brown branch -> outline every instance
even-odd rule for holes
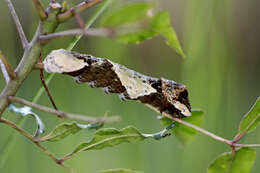
[[[65,22],[67,20],[71,18],[75,15],[75,10],[80,11],[78,12],[84,11],[84,10],[93,6],[103,1],[104,0],[84,0],[86,1],[82,2],[76,6],[71,8],[63,13],[59,14],[57,17],[59,22],[62,23],[60,22]]]
[[[85,22],[84,21],[80,16],[77,10],[74,11],[74,16],[80,28],[84,33],[85,30]]]
[[[46,14],[44,9],[42,5],[39,0],[33,0],[33,2],[37,10],[38,14],[40,18],[41,21],[42,19],[42,21],[46,19],[47,18],[47,14]]]
[[[89,28],[91,29],[85,29],[84,31],[81,29],[75,29],[59,32],[54,33],[46,35],[41,35],[40,37],[41,43],[46,43],[46,42],[56,38],[67,36],[82,35],[96,36],[107,37],[112,37],[113,35],[113,31],[111,29],[105,28],[99,28],[93,29]]]
[[[214,134],[210,132],[195,125],[187,122],[183,120],[182,120],[179,118],[173,117],[170,115],[163,112],[162,114],[168,118],[177,122],[184,125],[196,130],[197,131],[198,131],[203,134],[208,136],[214,139],[227,144],[231,146],[232,145],[234,145],[232,141],[221,137]]]
[[[260,144],[233,144],[237,147],[260,147]]]
[[[30,140],[38,147],[47,155],[58,164],[65,168],[66,169],[70,172],[73,173],[73,170],[71,168],[59,161],[60,159],[57,158],[43,146],[39,143],[37,139],[36,139],[31,135],[27,132],[10,121],[3,118],[1,118],[0,121],[0,123],[3,123],[14,129],[24,136]]]
[[[8,6],[14,22],[18,31],[22,44],[23,48],[25,49],[28,45],[28,41],[26,37],[20,22],[18,17],[16,13],[12,3],[11,0],[5,0]]]
[[[162,116],[163,115],[172,120],[184,125],[193,129],[209,137],[221,142],[228,144],[231,148],[238,147],[260,147],[260,144],[237,144],[236,141],[229,140],[216,135],[206,130],[195,125],[185,121],[179,118],[173,117],[171,115],[164,112],[162,112]],[[153,110],[157,112],[159,111],[149,105],[145,105],[147,106]]]
[[[48,88],[45,82],[44,78],[43,69],[40,69],[40,78],[43,85],[48,96],[48,97],[50,100],[55,110],[59,110],[58,109],[54,101],[53,97],[52,97]],[[42,63],[42,58],[40,55],[39,62]]]
[[[48,107],[36,104],[33,103],[20,98],[10,96],[8,97],[9,101],[18,103],[29,106],[30,107],[46,112],[56,115],[59,117],[65,118],[78,121],[83,121],[91,123],[112,123],[120,121],[120,117],[116,116],[105,118],[99,118],[86,116],[82,115],[67,113],[60,111],[55,110]]]

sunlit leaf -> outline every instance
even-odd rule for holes
[[[66,138],[68,136],[76,133],[83,129],[93,129],[97,128],[98,124],[89,124],[85,125],[76,123],[77,122],[73,122],[71,123],[63,123],[59,125],[52,131],[46,136],[45,136],[39,139],[42,141],[47,141],[56,142],[61,140],[62,139]]]
[[[260,121],[260,97],[258,97],[256,101],[249,111],[243,118],[240,123],[239,130],[240,133],[245,133],[246,131],[250,132],[254,130],[256,128]]]
[[[144,172],[133,170],[121,168],[117,168],[119,169],[115,169],[103,170],[98,173],[142,173]]]
[[[138,2],[136,3],[132,3],[124,6],[118,9],[112,13],[108,15],[102,20],[101,25],[103,27],[114,27],[120,25],[129,23],[134,22],[138,20],[140,20],[146,17],[149,10],[153,9],[154,7],[154,5],[150,3]]]
[[[196,135],[197,131],[191,128],[181,124],[177,122],[173,122],[175,123],[175,126],[172,131],[173,131],[173,134],[184,144],[186,144],[190,142],[192,138]],[[194,110],[196,109],[192,110],[192,116],[183,118],[181,119],[192,124],[199,126],[201,126],[204,118],[203,113],[201,110]],[[161,117],[163,118],[160,118],[161,122],[164,126],[166,126],[170,125],[173,121],[165,117]]]
[[[111,147],[119,144],[125,142],[129,142],[131,143],[145,139],[145,137],[135,128],[130,126],[119,130],[112,128],[106,128],[98,130],[94,135],[94,137],[88,142],[83,143],[78,146],[73,152],[74,153],[87,150],[95,149],[97,150],[102,149],[106,147]]]
[[[255,150],[251,148],[242,148],[235,152],[234,159],[231,152],[227,153],[224,153],[217,157],[213,163],[211,163],[209,167],[207,172],[210,173],[250,173],[251,170],[253,166],[255,160],[256,154]]]

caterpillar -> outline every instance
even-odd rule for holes
[[[106,93],[117,93],[122,100],[136,100],[144,104],[151,106],[161,113],[164,112],[174,117],[180,118],[184,117],[191,116],[191,107],[189,102],[187,89],[185,85],[163,78],[157,78],[151,77],[141,74],[122,65],[113,62],[107,59],[96,57],[62,49],[54,50],[44,59],[43,64],[45,71],[49,73],[57,73],[69,75],[73,77],[77,83],[88,83],[91,88],[101,88]]]

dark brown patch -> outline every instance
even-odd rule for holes
[[[102,88],[107,88],[107,93],[115,93],[123,95],[122,100],[138,100],[142,103],[150,105],[157,109],[158,111],[167,113],[175,117],[184,117],[180,110],[176,109],[173,104],[178,101],[186,106],[189,110],[191,109],[190,104],[188,98],[188,92],[185,86],[181,84],[162,78],[159,79],[150,77],[137,73],[133,78],[148,79],[142,82],[147,82],[158,92],[149,94],[147,91],[141,96],[136,99],[130,98],[126,91],[126,86],[123,86],[120,79],[117,75],[113,69],[113,64],[108,61],[108,60],[100,58],[96,58],[92,56],[80,54],[75,52],[71,52],[74,56],[80,59],[85,59],[83,60],[89,64],[82,69],[72,72],[65,73],[76,78],[77,82],[81,83],[88,82],[91,87]],[[127,68],[120,66],[123,70],[127,70]]]

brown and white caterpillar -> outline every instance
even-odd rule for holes
[[[113,62],[107,59],[94,57],[94,56],[82,54],[75,52],[74,52],[61,49],[52,51],[43,62],[45,71],[52,73],[57,73],[66,74],[74,77],[77,83],[83,83],[87,82],[92,88],[101,88],[106,93],[117,93],[122,100],[137,100],[144,104],[151,106],[160,112],[164,112],[174,117],[182,118],[181,117],[191,116],[191,109],[188,97],[188,92],[186,86],[163,78],[155,78],[144,75]]]

